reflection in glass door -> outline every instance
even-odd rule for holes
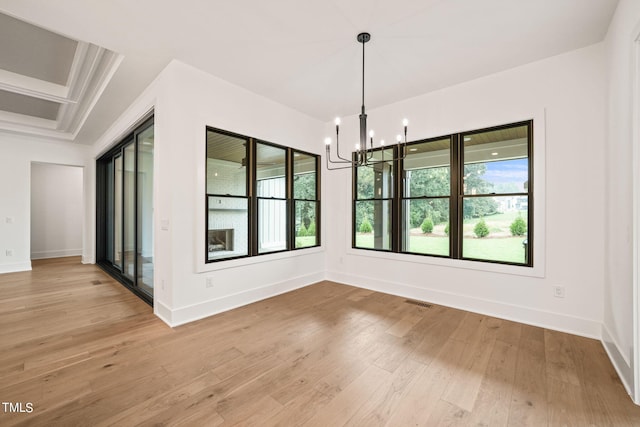
[[[153,165],[154,143],[153,118],[150,118],[97,161],[97,264],[147,302],[151,303],[153,299],[153,259],[153,185],[154,169]]]
[[[109,233],[110,238],[106,242],[113,241],[113,263],[118,269],[122,270],[122,262],[123,258],[122,249],[122,173],[123,169],[122,160],[122,155],[118,153],[113,162],[115,166],[113,173],[109,177],[109,183],[114,183],[110,186],[113,188],[113,198],[114,202],[112,211],[109,211],[110,215],[107,215],[107,218],[113,218],[113,234]]]
[[[138,191],[137,198],[137,284],[140,290],[150,295],[153,294],[153,183],[153,175],[154,127],[149,127],[137,135],[137,187]]]
[[[126,277],[133,280],[135,264],[135,246],[136,242],[135,229],[136,224],[135,199],[135,170],[136,156],[135,145],[133,142],[124,147],[124,186],[123,190],[124,196],[124,207],[123,211],[124,235],[123,243],[124,249],[124,259],[123,272]]]

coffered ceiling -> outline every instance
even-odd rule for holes
[[[367,45],[366,106],[371,109],[597,43],[603,40],[618,0],[309,0],[184,0],[177,2],[162,0],[120,0],[98,1],[74,0],[0,0],[0,58],[0,122],[3,128],[37,128],[40,133],[92,144],[115,120],[173,58],[323,121],[358,113],[360,104],[361,47],[356,41],[357,33],[368,30],[373,37]],[[86,68],[95,69],[92,75],[78,72]]]
[[[67,140],[74,140],[122,58],[119,55],[95,45],[63,36],[4,14],[0,14],[0,130]]]

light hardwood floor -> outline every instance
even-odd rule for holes
[[[598,341],[435,305],[429,308],[407,303],[406,299],[329,282],[324,282],[173,329],[154,317],[150,308],[94,266],[80,264],[77,258],[33,262],[33,272],[0,275],[0,401],[32,403],[32,413],[5,413],[0,406],[0,425],[59,426],[160,425],[211,426],[221,425],[282,426],[450,426],[562,426],[640,426],[640,409],[631,402]]]

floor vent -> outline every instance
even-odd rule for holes
[[[425,302],[414,300],[405,300],[405,302],[411,304],[416,305],[422,307],[428,308],[432,308],[432,304],[427,303]]]

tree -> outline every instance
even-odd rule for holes
[[[493,191],[493,184],[487,181],[482,178],[486,171],[486,163],[475,163],[464,165],[464,174],[465,178],[464,182],[465,190],[465,194],[491,194]],[[463,216],[465,219],[482,217],[497,213],[498,206],[493,197],[477,197],[465,199],[463,206]]]
[[[422,232],[425,234],[431,233],[433,231],[434,225],[433,221],[430,217],[426,217],[422,223],[421,226]]]
[[[304,224],[300,224],[300,226],[297,232],[297,236],[299,237],[303,237],[308,235],[308,232]]]
[[[444,231],[447,236],[449,236],[449,223],[447,223],[445,227]]]
[[[479,222],[475,224],[474,231],[475,235],[479,238],[483,238],[489,235],[489,229],[486,223],[482,217]]]
[[[511,223],[510,228],[511,234],[514,236],[523,236],[526,234],[527,230],[527,225],[523,218],[522,219],[521,214],[519,214],[517,218]]]
[[[432,168],[415,169],[406,172],[406,181],[408,186],[406,195],[411,197],[428,196],[432,197],[442,196],[447,197],[450,193],[450,171],[449,167],[436,167]],[[448,219],[449,200],[445,198],[440,199],[431,199],[427,200],[415,199],[411,200],[411,206],[409,214],[411,227],[413,228],[420,227],[425,217],[431,217],[434,224],[442,223]]]

